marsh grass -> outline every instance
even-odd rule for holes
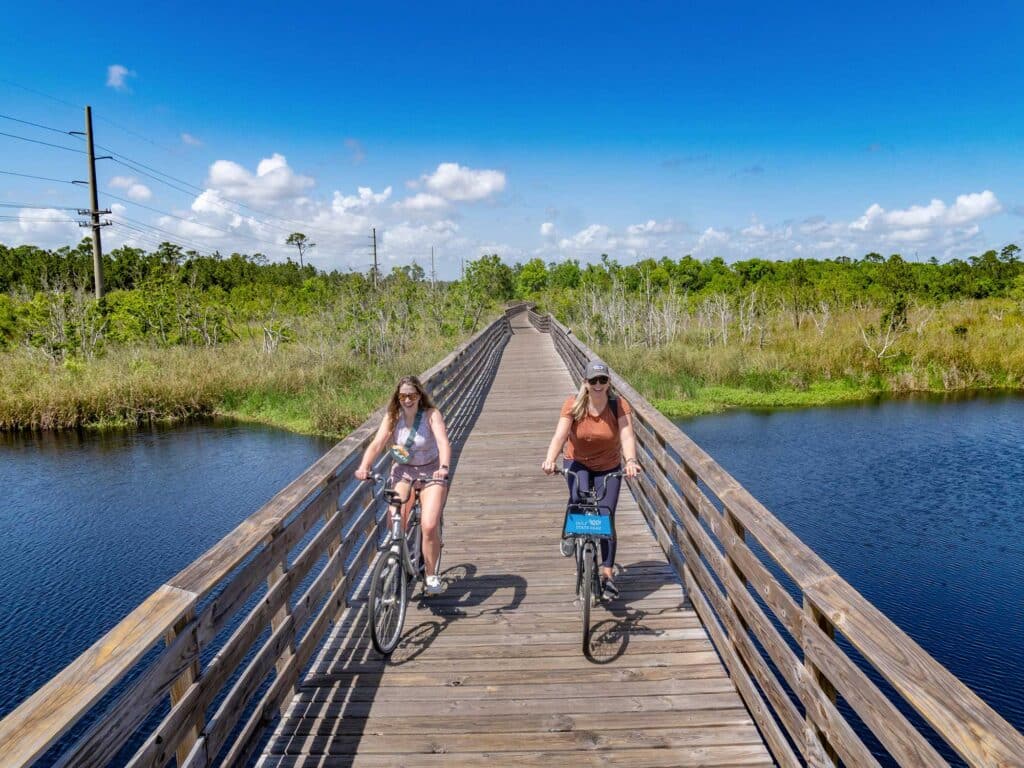
[[[707,334],[693,325],[669,343],[658,346],[595,345],[597,352],[665,414],[676,418],[719,411],[732,407],[765,408],[814,406],[862,400],[880,395],[1024,388],[1024,319],[1019,306],[1004,300],[953,301],[938,307],[916,307],[908,313],[908,322],[892,346],[880,357],[864,341],[880,323],[881,310],[865,308],[836,312],[823,329],[809,320],[798,327],[782,313],[770,317],[764,345],[742,342],[739,334],[731,334],[729,343],[709,343]],[[586,323],[576,325],[580,336],[586,340]]]
[[[386,364],[366,364],[345,346],[313,349],[301,344],[283,344],[270,354],[249,344],[238,343],[216,347],[119,347],[88,361],[70,359],[60,364],[24,350],[0,353],[0,430],[122,427],[150,422],[175,422],[198,416],[220,414],[274,425],[301,432],[340,436],[351,430],[382,404],[399,374],[424,370],[450,351],[459,340],[424,334],[408,347],[414,351],[397,356]]]

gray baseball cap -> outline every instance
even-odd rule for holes
[[[587,364],[585,371],[584,378],[588,380],[600,376],[610,377],[610,370],[607,364],[599,360],[592,360]]]

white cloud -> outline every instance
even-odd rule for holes
[[[427,193],[420,193],[394,204],[395,208],[399,209],[415,211],[424,211],[444,209],[449,205],[448,201],[439,196]]]
[[[554,223],[550,222],[545,222],[541,224],[540,231],[541,236],[546,238],[550,238],[556,236],[556,232]]]
[[[109,182],[110,187],[116,189],[125,189],[128,197],[133,200],[140,201],[145,201],[152,198],[152,192],[148,187],[140,183],[133,177],[115,176]]]
[[[647,222],[628,226],[626,231],[629,235],[667,234],[678,231],[682,228],[680,224],[670,219],[660,222],[650,218]]]
[[[934,198],[926,205],[913,205],[906,209],[887,211],[876,203],[871,205],[864,214],[849,225],[851,229],[866,232],[889,233],[947,226],[955,226],[973,222],[990,217],[1002,211],[1002,206],[992,191],[986,190],[979,193],[971,193],[958,196],[953,206],[949,207],[940,199]]]
[[[415,259],[421,264],[429,263],[431,246],[447,246],[453,241],[459,230],[458,224],[448,219],[428,224],[419,224],[404,222],[385,230],[381,236],[381,242],[386,259],[393,261]]]
[[[136,76],[135,72],[120,64],[114,64],[107,67],[107,78],[106,85],[118,91],[131,93],[127,83],[128,78],[132,78]]]
[[[608,226],[600,224],[592,224],[568,238],[564,238],[559,241],[559,248],[563,250],[606,250],[615,242],[611,235],[611,231]]]
[[[335,191],[332,206],[335,210],[345,211],[363,209],[386,202],[391,197],[392,187],[388,186],[380,193],[374,193],[371,187],[357,187],[357,196],[344,196],[339,191]]]
[[[252,173],[236,162],[228,160],[217,160],[210,167],[206,184],[209,189],[203,193],[214,192],[227,198],[248,203],[271,204],[296,198],[315,185],[313,178],[295,173],[288,165],[284,155],[274,153],[271,157],[262,159],[257,166],[256,173]]]
[[[182,142],[187,145],[197,147],[202,146],[203,142],[197,137],[187,132],[183,132],[180,136]]]
[[[992,191],[986,190],[980,193],[973,193],[958,196],[954,205],[949,211],[948,217],[949,223],[960,224],[987,218],[1002,211],[1002,206]]]
[[[422,181],[428,189],[449,200],[458,201],[476,201],[484,199],[502,191],[506,185],[506,178],[503,172],[496,170],[477,170],[450,163],[440,163],[434,173],[422,177]]]
[[[0,241],[10,245],[30,244],[45,248],[50,248],[78,243],[88,232],[79,228],[71,212],[54,209],[34,209],[22,208],[16,212],[17,219],[13,221],[0,221]]]

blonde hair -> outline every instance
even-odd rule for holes
[[[590,393],[587,380],[584,379],[581,384],[572,407],[571,412],[574,421],[579,421],[586,415],[590,402]],[[609,380],[607,394],[610,399],[613,395],[613,391]]]
[[[400,406],[399,393],[402,385],[407,384],[413,385],[419,394],[418,409],[425,410],[436,408],[429,394],[417,376],[409,375],[400,378],[390,399],[388,405],[388,417],[389,429],[394,429],[398,422],[400,410]]]

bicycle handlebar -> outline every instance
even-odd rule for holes
[[[575,478],[577,483],[577,494],[587,494],[590,500],[599,503],[603,500],[607,492],[607,479],[613,477],[621,478],[626,476],[624,471],[620,470],[602,475],[600,479],[604,479],[601,490],[600,496],[597,497],[596,480],[600,478],[593,478],[594,483],[594,487],[587,491],[583,491],[579,489],[579,473],[569,469],[556,467],[555,473],[567,477],[571,476]]]
[[[360,482],[382,483],[381,493],[386,494],[390,492],[395,498],[388,500],[401,507],[408,502],[412,495],[416,491],[411,485],[409,494],[404,498],[399,497],[397,492],[393,486],[389,486],[385,475],[378,473],[372,473],[370,476]]]

